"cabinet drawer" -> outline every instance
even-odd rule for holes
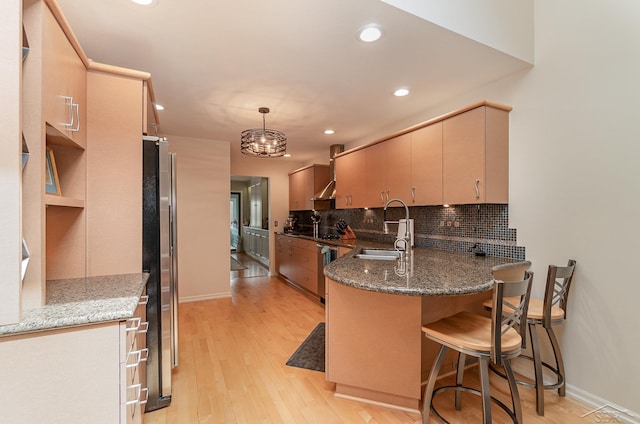
[[[305,249],[297,248],[294,252],[295,264],[299,267],[313,273],[317,274],[318,270],[318,254],[317,250],[312,251]]]
[[[315,294],[318,294],[318,289],[317,272],[310,271],[302,268],[297,268],[295,274],[296,275],[295,282],[299,286],[304,288]]]
[[[293,241],[293,245],[297,248],[303,248],[310,249],[312,245],[313,246],[315,247],[315,242],[314,242],[310,240],[299,238],[294,238]]]

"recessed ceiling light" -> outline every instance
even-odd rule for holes
[[[155,106],[156,110],[161,111],[165,109],[164,106],[161,105],[156,103]]]
[[[400,97],[405,96],[409,94],[409,90],[405,88],[399,88],[401,89],[397,89],[394,93],[395,96]]]
[[[335,131],[331,129],[328,129],[324,131],[324,134],[329,135],[331,135],[335,133]]]
[[[364,42],[370,43],[376,41],[381,38],[382,34],[381,28],[376,25],[368,25],[360,30],[358,34],[359,39]]]
[[[156,6],[159,0],[130,0],[134,3],[138,5],[145,6]]]

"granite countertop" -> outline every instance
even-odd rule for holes
[[[20,323],[0,326],[0,337],[83,325],[125,320],[132,317],[139,302],[139,298],[147,282],[149,275],[145,273],[101,276],[83,278],[47,281],[46,296],[46,304],[40,308],[25,310],[23,314],[23,319]]]
[[[382,260],[359,259],[354,256],[360,249],[355,249],[350,253],[328,264],[324,269],[324,275],[337,282],[356,288],[384,293],[417,296],[443,296],[473,294],[483,292],[492,288],[492,267],[496,265],[521,262],[514,259],[483,256],[475,256],[471,254],[445,251],[431,248],[415,248],[406,262]]]

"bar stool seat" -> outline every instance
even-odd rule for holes
[[[544,317],[544,303],[542,300],[535,298],[531,298],[529,302],[529,306],[527,318],[531,320],[542,320]],[[564,319],[565,315],[565,310],[558,306],[552,306],[550,310],[550,318],[553,323],[560,322]]]
[[[526,272],[522,281],[506,282],[494,280],[493,297],[493,310],[491,318],[478,314],[463,311],[451,316],[423,326],[422,330],[428,338],[442,345],[432,368],[425,389],[423,401],[423,424],[429,423],[431,411],[442,422],[447,422],[434,407],[432,403],[433,396],[448,390],[455,390],[455,410],[461,410],[461,391],[470,392],[482,396],[483,423],[488,424],[492,422],[491,405],[492,401],[506,411],[515,423],[522,423],[522,412],[517,386],[510,364],[510,359],[520,355],[522,342],[525,336],[527,326],[519,323],[525,319],[533,276],[532,272]],[[488,362],[504,366],[511,391],[512,408],[490,396],[488,374]],[[435,389],[435,383],[445,357],[450,348],[459,352],[456,386],[446,386]],[[478,358],[481,387],[480,391],[463,385],[464,366],[467,355]],[[506,301],[506,296],[517,300],[513,303]]]

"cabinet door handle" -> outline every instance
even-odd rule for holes
[[[126,368],[133,368],[138,366],[142,362],[146,362],[148,359],[148,348],[144,348],[139,350],[133,351],[128,354]],[[129,360],[129,357],[135,357],[135,359],[130,364]]]
[[[147,321],[140,323],[140,325],[138,331],[135,332],[138,334],[146,334],[148,331],[149,326],[149,322]]]
[[[476,178],[475,183],[476,199],[479,199],[480,197],[479,186],[480,180]]]
[[[140,297],[139,305],[147,305],[149,300],[149,296],[147,295],[145,295]]]
[[[380,192],[381,202],[383,203],[385,202],[384,193],[384,191],[382,191]]]
[[[390,190],[386,190],[386,201],[389,201],[390,197]]]
[[[135,390],[136,396],[135,394],[136,399],[132,400],[127,400],[126,405],[133,405],[142,404],[147,402],[147,399],[145,399],[143,402],[142,398],[142,394],[143,392],[147,392],[146,398],[148,398],[148,388],[142,388],[141,384],[137,384],[129,386],[128,385],[127,389]]]
[[[137,332],[140,328],[141,322],[141,318],[137,317],[127,319],[127,323],[131,323],[131,326],[126,328],[126,332],[133,331]]]
[[[64,96],[65,104],[67,101],[69,105],[70,121],[71,122],[65,123],[62,124],[66,127],[74,127],[75,122],[74,119],[74,115],[73,111],[74,107],[73,98],[74,97]]]
[[[80,121],[79,108],[79,104],[77,103],[73,103],[71,104],[72,110],[72,117],[73,115],[73,109],[75,109],[76,113],[75,113],[77,118],[76,121],[76,126],[69,129],[73,132],[79,132],[80,130]],[[73,116],[72,118],[72,123],[73,121]]]
[[[139,405],[143,405],[147,403],[148,401],[148,388],[145,388],[141,389],[141,394],[144,393],[144,399],[140,399],[138,403]]]
[[[412,202],[415,203],[415,187],[412,187],[411,190],[411,194]]]

